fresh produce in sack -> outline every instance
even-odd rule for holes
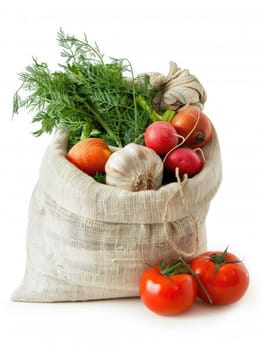
[[[76,166],[81,170],[88,174],[88,175],[93,176],[97,173],[105,173],[105,165],[107,161],[111,154],[109,147],[102,139],[96,138],[88,138],[78,142],[71,148],[67,154],[67,159],[69,160]]]
[[[35,59],[20,75],[22,85],[14,97],[14,112],[18,113],[22,107],[34,113],[33,122],[37,127],[33,135],[38,136],[44,133],[52,133],[52,137],[42,160],[38,180],[31,197],[28,215],[27,240],[27,259],[24,278],[12,297],[16,301],[50,302],[61,301],[75,301],[139,296],[139,281],[148,263],[154,267],[162,259],[169,261],[180,256],[187,261],[206,250],[206,230],[205,221],[211,201],[218,190],[222,177],[220,148],[215,128],[212,124],[212,137],[202,148],[205,161],[202,169],[191,178],[188,174],[178,175],[178,169],[171,175],[171,180],[167,185],[162,181],[166,154],[158,154],[144,143],[145,130],[154,122],[167,122],[175,140],[168,146],[171,152],[184,146],[184,139],[172,125],[172,120],[179,111],[187,106],[202,109],[206,98],[203,86],[188,70],[182,70],[174,63],[170,63],[170,71],[166,77],[158,73],[146,73],[135,76],[131,63],[126,59],[111,59],[104,56],[96,45],[91,45],[85,36],[82,41],[61,31],[57,34],[63,60],[57,71],[51,71],[48,65]]]
[[[171,173],[175,173],[177,167],[179,170],[179,175],[181,176],[185,174],[186,174],[190,177],[194,176],[195,175],[201,171],[203,167],[203,162],[202,158],[198,154],[198,150],[194,150],[187,148],[178,148],[169,153],[165,159],[164,165],[166,169],[168,169]]]
[[[186,107],[179,111],[173,118],[171,122],[179,134],[185,138],[184,145],[193,148],[201,147],[210,141],[212,134],[212,126],[210,121],[206,115],[198,109]]]
[[[132,191],[151,190],[156,190],[161,187],[163,174],[163,164],[161,159],[153,150],[140,145],[130,143],[123,148],[115,151],[106,163],[106,184],[126,189]]]
[[[148,126],[144,134],[144,138],[146,146],[154,150],[157,154],[161,155],[165,155],[173,148],[177,145],[179,140],[178,138],[178,134],[176,130],[170,122],[164,121],[156,121]]]

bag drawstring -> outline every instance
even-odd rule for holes
[[[191,212],[188,206],[183,190],[184,185],[188,182],[188,176],[185,174],[182,182],[179,174],[179,170],[180,169],[176,168],[176,180],[177,178],[178,189],[174,192],[172,194],[168,199],[165,205],[163,219],[164,230],[167,241],[170,246],[176,253],[178,257],[191,258],[196,255],[199,245],[199,241],[198,226],[194,216]],[[185,210],[190,218],[193,224],[193,249],[189,252],[180,248],[179,246],[171,236],[168,224],[169,224],[168,219],[168,211],[169,205],[172,200],[178,192],[179,192],[182,205]]]

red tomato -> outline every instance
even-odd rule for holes
[[[183,109],[176,114],[172,120],[172,124],[180,135],[186,138],[185,145],[192,148],[200,147],[204,145],[209,142],[212,136],[212,126],[210,121],[208,117],[202,112],[192,107]]]
[[[163,275],[160,271],[160,265],[152,268],[148,268],[143,275],[140,282],[140,297],[144,304],[152,311],[161,315],[174,315],[182,313],[189,309],[195,301],[197,294],[197,283],[195,279],[191,274],[185,273],[174,274],[169,276]]]
[[[144,137],[145,143],[147,147],[153,149],[156,153],[160,155],[164,155],[174,147],[178,144],[178,136],[176,131],[172,124],[166,121],[156,121],[149,125],[144,133]]]
[[[249,275],[246,267],[235,255],[228,253],[226,249],[224,252],[206,252],[198,256],[191,261],[190,265],[192,269],[198,276],[211,298],[214,305],[222,305],[234,303],[241,299],[247,290],[249,283]],[[202,289],[199,286],[198,291],[198,296],[207,303],[208,300]]]

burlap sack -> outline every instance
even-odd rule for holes
[[[207,161],[202,171],[196,176],[181,183],[171,183],[162,187],[157,191],[131,192],[99,183],[79,170],[65,158],[67,141],[67,133],[63,130],[58,130],[47,150],[41,165],[38,183],[35,188],[30,201],[27,235],[27,260],[24,278],[20,286],[13,294],[12,299],[16,301],[48,302],[63,301],[82,301],[87,300],[139,296],[138,284],[143,271],[150,265],[158,264],[161,259],[168,261],[176,259],[180,254],[187,259],[206,249],[206,234],[205,221],[210,202],[218,189],[221,179],[221,162],[219,145],[215,130],[212,141],[203,148]]]

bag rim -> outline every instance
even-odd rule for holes
[[[128,222],[132,216],[132,223],[155,223],[162,222],[163,218],[163,210],[168,199],[171,195],[171,193],[178,192],[178,185],[176,182],[161,186],[158,190],[152,190],[133,192],[123,189],[99,183],[95,179],[81,171],[69,161],[65,157],[67,150],[68,133],[66,129],[58,129],[50,143],[47,149],[41,164],[39,175],[38,185],[60,205],[66,209],[90,219],[113,222]],[[202,148],[207,161],[201,172],[188,180],[184,188],[184,194],[189,203],[190,209],[193,213],[198,213],[198,209],[202,206],[203,201],[210,202],[219,188],[222,178],[222,172],[220,148],[216,131],[213,126],[213,136],[210,142]],[[167,217],[169,221],[174,221],[178,218],[185,216],[185,210],[178,205],[179,197],[176,193],[170,209],[168,210]],[[213,179],[212,186],[210,180]]]

